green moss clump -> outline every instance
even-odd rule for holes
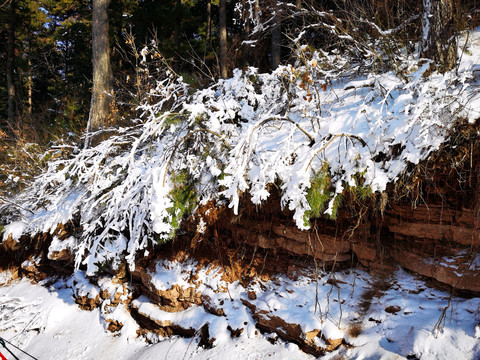
[[[197,205],[197,195],[194,183],[189,177],[189,176],[186,170],[173,174],[172,178],[174,185],[174,187],[169,194],[169,197],[173,204],[173,206],[167,210],[172,217],[171,224],[173,229],[172,238],[180,226],[182,219],[193,212]]]
[[[369,185],[365,185],[364,173],[358,173],[354,176],[355,186],[349,186],[345,184],[343,193],[335,193],[332,184],[332,179],[328,164],[325,163],[320,170],[316,173],[311,181],[311,185],[307,193],[306,198],[311,209],[304,213],[304,222],[305,226],[310,226],[310,219],[319,217],[324,214],[331,200],[333,199],[332,211],[330,215],[330,219],[336,219],[338,215],[338,211],[341,207],[345,197],[354,203],[362,203],[370,199],[374,196],[372,189]]]
[[[347,189],[350,191],[356,201],[357,200],[364,201],[372,197],[374,194],[372,190],[371,186],[363,184],[365,183],[365,177],[364,179],[365,172],[361,173],[357,173],[354,177],[356,186],[350,187]]]
[[[164,120],[164,128],[168,128],[172,125],[176,125],[180,124],[184,121],[184,117],[178,114],[170,114],[166,116]]]
[[[310,210],[306,211],[304,215],[304,222],[305,226],[310,226],[310,219],[321,216],[325,210],[327,205],[331,198],[331,175],[329,169],[328,164],[325,163],[319,171],[312,178],[310,187],[307,192],[306,198],[310,207]]]
[[[343,199],[343,194],[339,193],[335,195],[332,210],[331,216],[330,214],[331,219],[336,219],[338,214],[338,210],[340,209]]]

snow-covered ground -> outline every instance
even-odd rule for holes
[[[100,310],[83,311],[74,303],[71,289],[65,288],[47,287],[31,283],[25,279],[0,287],[0,336],[40,360],[53,359],[104,359],[165,359],[169,358],[182,359],[305,359],[310,357],[301,352],[296,345],[288,345],[281,343],[273,345],[262,337],[236,339],[209,350],[198,348],[195,341],[179,337],[164,340],[153,345],[148,345],[143,338],[136,338],[132,332],[126,331],[116,337],[105,330],[105,324],[101,319]],[[8,344],[6,345],[21,359],[29,358]],[[8,359],[14,359],[0,346],[0,352]]]
[[[248,290],[256,292],[257,297],[250,302],[290,323],[300,324],[304,330],[321,327],[326,334],[342,336],[350,346],[342,346],[337,350],[326,355],[324,359],[402,359],[406,357],[425,359],[480,359],[480,298],[464,299],[451,297],[446,293],[427,287],[423,282],[400,270],[385,279],[375,278],[360,270],[336,273],[337,286],[322,280],[318,282],[319,306],[315,311],[315,295],[317,284],[310,276],[300,275],[293,280],[283,276],[254,285]],[[122,304],[118,308],[125,326],[116,334],[106,331],[106,323],[100,309],[82,312],[74,302],[72,289],[68,287],[68,281],[60,281],[52,285],[31,283],[26,279],[7,282],[9,275],[3,272],[0,290],[0,336],[39,359],[165,359],[170,358],[197,359],[309,359],[313,357],[302,352],[297,345],[277,340],[272,344],[272,335],[246,330],[238,338],[222,337],[211,350],[198,347],[198,338],[170,337],[147,344],[144,338],[136,336],[137,325]],[[228,297],[233,296],[232,306],[226,304],[227,320],[231,310],[244,314],[243,309],[236,309],[237,300],[248,297],[239,283],[232,283]],[[168,279],[170,283],[181,282],[181,274],[173,265],[168,273],[178,275]],[[7,344],[21,359],[28,357]],[[202,307],[193,307],[186,311],[202,311]],[[159,286],[164,276],[160,275],[155,281]],[[10,360],[9,353],[0,348],[1,352]],[[341,312],[337,300],[339,296],[342,303]],[[329,309],[324,305],[328,295]],[[226,317],[215,317],[223,322]]]

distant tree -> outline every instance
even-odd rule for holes
[[[23,30],[16,35],[21,36],[23,47],[21,48],[22,60],[19,74],[24,73],[23,85],[26,89],[26,93],[23,97],[28,109],[29,98],[28,93],[31,87],[32,120],[37,130],[48,129],[49,134],[57,135],[66,129],[73,131],[84,129],[90,106],[92,66],[91,55],[91,5],[89,0],[16,0],[23,3],[21,11],[17,13],[17,18],[21,17]]]
[[[14,78],[14,65],[15,55],[14,51],[15,43],[15,1],[11,0],[8,5],[8,27],[7,34],[8,32],[7,47],[7,69],[6,73],[7,81],[8,105],[8,122],[12,124],[16,113],[15,108],[15,99],[16,101]]]
[[[220,76],[225,79],[228,75],[227,60],[227,7],[226,0],[219,0],[219,35],[220,33],[219,42],[219,47],[220,57],[219,61],[220,71]]]
[[[271,8],[275,13],[273,21],[274,22],[272,30],[271,43],[271,67],[273,71],[280,65],[281,57],[281,40],[282,34],[281,19],[279,13],[279,9],[278,5],[275,1]]]
[[[212,22],[212,7],[211,0],[207,0],[206,3],[206,11],[207,15],[206,24],[206,29],[204,50],[204,54],[203,61],[205,62],[206,55],[209,50],[210,45],[211,47],[211,42]]]
[[[6,117],[11,128],[14,120],[18,122],[22,119],[22,115],[31,115],[32,110],[33,82],[33,65],[36,61],[35,57],[38,47],[37,37],[41,37],[39,31],[45,23],[46,16],[39,8],[38,3],[31,0],[10,0],[0,5],[0,11],[1,21],[5,23],[5,26],[0,27],[0,31],[5,42],[6,47],[0,47],[2,54],[5,58],[5,67],[4,69],[6,85],[7,105]]]
[[[109,114],[111,110],[112,78],[113,78],[110,60],[109,31],[108,16],[108,8],[109,0],[93,0],[92,33],[93,72],[93,89],[89,120],[89,130],[96,130],[108,124]]]
[[[176,0],[175,7],[175,18],[176,18],[174,30],[174,42],[175,50],[174,63],[174,67],[175,71],[180,72],[180,63],[181,41],[182,19],[183,15],[182,4],[181,0]]]

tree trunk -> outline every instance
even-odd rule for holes
[[[276,13],[274,21],[274,26],[272,30],[271,49],[271,65],[273,71],[279,66],[281,57],[281,34],[280,17],[278,13],[278,6],[276,6],[275,11]]]
[[[423,16],[422,25],[423,29],[422,50],[422,57],[433,60],[434,68],[443,73],[455,67],[457,56],[457,49],[454,28],[453,0],[423,0]]]
[[[182,7],[181,0],[176,0],[175,9],[175,16],[174,39],[175,50],[174,61],[174,68],[175,72],[180,73],[180,64],[181,60],[180,58],[181,36],[182,13]]]
[[[206,55],[209,47],[210,46],[211,36],[211,23],[212,19],[211,14],[211,0],[208,0],[207,3],[207,25],[205,41],[204,56],[203,62],[204,61],[205,62]]]
[[[242,0],[242,24],[244,25],[242,33],[243,40],[246,41],[250,38],[249,37],[251,30],[250,23],[250,19],[248,18],[248,14],[246,2],[245,0]],[[242,44],[242,66],[247,67],[250,65],[249,62],[250,55],[249,50],[250,50],[250,46],[246,44]]]
[[[223,79],[228,77],[227,59],[227,29],[226,22],[227,18],[226,9],[226,0],[219,0],[219,14],[220,48],[220,75]]]
[[[31,118],[33,105],[32,99],[33,93],[33,84],[32,69],[32,65],[31,58],[29,55],[28,60],[28,69],[26,85],[27,89],[27,113]]]
[[[14,59],[15,31],[14,24],[15,26],[15,16],[14,1],[12,0],[9,5],[8,12],[8,29],[7,52],[7,75],[6,73],[7,81],[8,105],[8,121],[10,125],[12,125],[15,117],[15,98],[14,69]]]
[[[89,122],[89,130],[95,131],[102,127],[107,125],[112,119],[110,112],[111,108],[112,82],[113,77],[110,60],[109,33],[108,14],[108,8],[109,0],[93,0],[92,37],[93,42],[92,46],[93,54],[93,91]]]

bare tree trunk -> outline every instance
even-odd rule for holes
[[[244,41],[247,41],[249,37],[251,31],[250,20],[248,17],[248,13],[245,0],[242,0],[242,24],[244,24],[242,37]],[[242,44],[242,65],[246,67],[249,66],[249,51],[250,47],[246,44]]]
[[[92,46],[93,54],[93,91],[89,122],[90,130],[97,130],[102,127],[107,125],[111,119],[111,114],[109,114],[111,109],[112,81],[113,77],[110,60],[109,34],[108,13],[108,8],[109,0],[93,0],[92,37],[93,42]]]
[[[227,59],[227,29],[226,22],[227,18],[226,9],[226,0],[219,0],[219,20],[220,42],[220,75],[223,79],[228,77]]]
[[[8,29],[7,52],[7,82],[8,104],[8,121],[10,125],[12,125],[15,117],[15,101],[16,93],[15,95],[14,72],[14,62],[15,28],[15,16],[14,1],[12,0],[9,5],[8,12]]]
[[[176,0],[175,11],[175,19],[176,17],[174,32],[175,55],[174,56],[174,69],[177,74],[180,70],[180,59],[181,33],[182,13],[182,9],[181,0]]]
[[[422,25],[423,29],[422,50],[422,56],[427,58],[433,60],[435,69],[443,73],[455,67],[457,56],[457,49],[454,28],[454,15],[453,0],[423,0],[423,18]]]
[[[211,20],[212,22],[211,13],[211,0],[207,0],[207,9],[206,7],[207,14],[207,26],[205,40],[204,54],[203,61],[205,62],[207,52],[210,45],[211,39]]]
[[[278,13],[278,6],[276,6],[275,11],[276,13],[274,22],[275,22],[274,26],[272,30],[271,49],[271,65],[273,71],[279,66],[281,57],[281,34],[280,17]]]

